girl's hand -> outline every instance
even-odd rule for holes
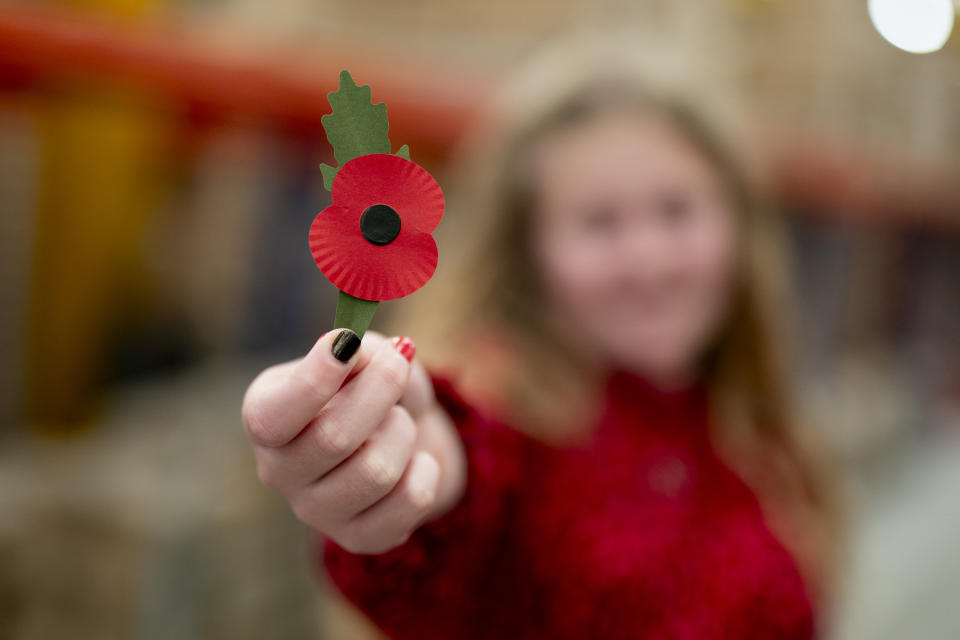
[[[284,494],[298,518],[353,553],[380,553],[402,544],[420,524],[445,512],[457,502],[464,489],[466,468],[463,447],[449,416],[436,401],[426,370],[412,359],[412,343],[368,332],[361,343],[351,330],[341,329],[325,333],[304,358],[267,368],[248,387],[243,404],[243,424],[253,446],[260,481]]]

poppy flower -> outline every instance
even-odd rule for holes
[[[310,228],[309,245],[315,261],[322,272],[338,289],[354,297],[374,301],[390,300],[409,295],[425,284],[436,270],[438,258],[437,245],[431,234],[441,220],[444,209],[444,199],[440,186],[427,171],[414,162],[393,154],[374,153],[356,157],[339,167],[332,184],[332,204],[317,215]]]

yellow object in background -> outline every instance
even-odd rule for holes
[[[127,19],[136,19],[150,16],[158,7],[168,4],[162,0],[64,0],[61,4],[84,11],[89,10],[108,15],[114,18]]]
[[[146,289],[142,251],[144,234],[163,181],[163,142],[165,137],[162,112],[143,102],[108,92],[88,90],[61,94],[45,103],[39,116],[41,184],[36,221],[33,286],[28,326],[26,400],[26,414],[34,421],[59,423],[85,417],[95,399],[109,331],[139,298],[132,293]]]
[[[160,119],[150,104],[91,84],[71,85],[41,95],[36,114],[40,171],[40,190],[35,218],[33,275],[27,325],[23,410],[30,421],[62,426],[86,416],[95,400],[109,327],[131,300],[123,294],[125,285],[143,285],[140,251],[144,227],[155,199]],[[85,12],[90,11],[125,20],[155,19],[166,0],[63,0],[60,4]]]

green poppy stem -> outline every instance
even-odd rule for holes
[[[349,328],[362,338],[370,324],[379,302],[358,298],[340,291],[335,316],[334,324],[336,328]]]

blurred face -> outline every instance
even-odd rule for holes
[[[537,207],[533,219],[533,251],[545,289],[550,310],[580,350],[608,365],[626,368],[667,386],[689,382],[699,358],[724,317],[731,294],[736,246],[736,217],[723,192],[719,177],[707,159],[669,124],[653,116],[626,114],[603,116],[555,133],[538,146],[533,160]]]

